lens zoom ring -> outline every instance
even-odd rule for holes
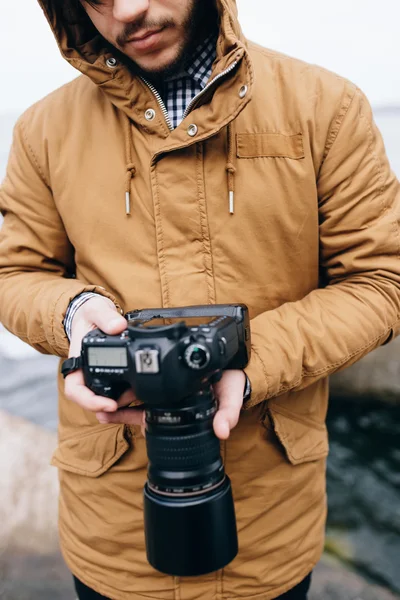
[[[211,430],[196,435],[177,437],[156,436],[152,435],[147,437],[147,449],[149,461],[155,466],[171,468],[175,466],[179,468],[183,466],[188,467],[210,464],[220,458],[220,443]]]

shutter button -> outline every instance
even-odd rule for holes
[[[198,129],[197,125],[193,124],[192,124],[188,127],[187,132],[190,137],[194,137],[198,133]]]
[[[154,120],[154,119],[156,115],[155,111],[152,109],[148,109],[147,111],[146,109],[145,116],[146,120],[150,121]]]
[[[245,97],[248,91],[248,86],[246,85],[244,85],[240,88],[239,92],[239,96],[242,100]]]
[[[117,65],[117,60],[113,57],[111,57],[106,60],[106,65],[110,68],[115,68]]]

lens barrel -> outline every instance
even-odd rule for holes
[[[147,559],[152,566],[161,572],[175,576],[198,576],[213,572],[224,567],[234,559],[238,551],[238,544],[235,513],[230,480],[226,475],[223,482],[213,491],[191,499],[164,497],[153,492],[146,483],[144,490],[144,506]]]
[[[157,408],[146,411],[147,430],[146,435],[147,451],[149,460],[148,477],[144,492],[145,535],[148,561],[156,569],[167,574],[177,576],[194,576],[213,572],[229,564],[237,554],[238,547],[235,512],[230,481],[225,474],[220,452],[220,443],[213,430],[213,420],[217,407],[211,388],[190,398],[172,410]]]

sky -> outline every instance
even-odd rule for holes
[[[352,80],[363,89],[374,106],[391,105],[400,105],[400,0],[291,0],[237,0],[242,26],[247,37],[263,45],[310,62],[319,64]],[[61,58],[54,39],[36,0],[2,0],[0,27],[0,72],[1,76],[0,113],[20,112],[48,93],[76,76],[77,72]]]

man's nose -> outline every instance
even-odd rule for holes
[[[113,15],[115,20],[122,22],[129,23],[138,19],[139,19],[145,15],[149,8],[150,2],[152,0],[114,0],[113,9]]]

